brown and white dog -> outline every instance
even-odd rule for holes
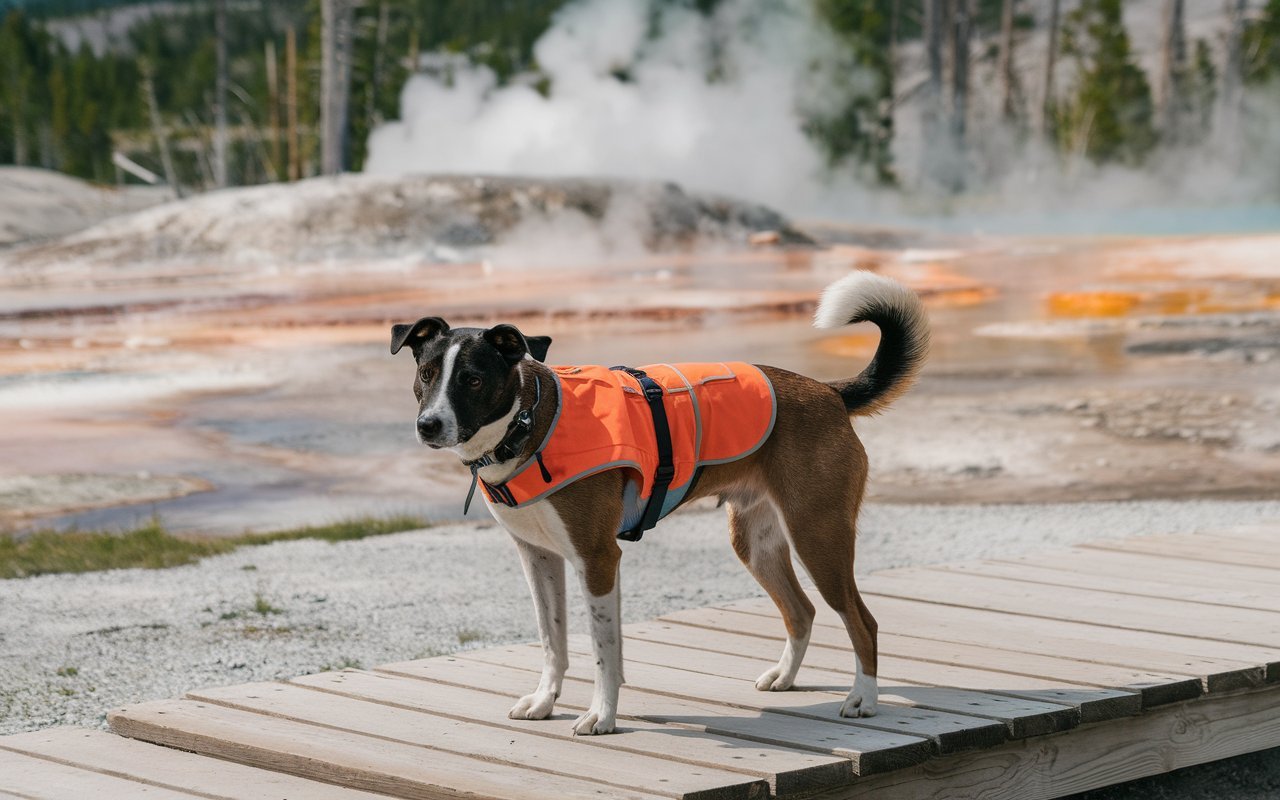
[[[755,680],[759,691],[791,689],[808,644],[815,612],[792,567],[792,548],[824,599],[843,619],[855,652],[855,682],[839,712],[844,717],[872,716],[877,708],[877,624],[858,592],[854,576],[856,522],[867,476],[867,456],[848,419],[882,410],[911,385],[925,357],[929,336],[925,314],[917,296],[902,285],[872,273],[855,272],[826,288],[813,321],[822,329],[869,320],[881,329],[881,340],[872,361],[854,378],[824,383],[782,369],[762,366],[776,397],[776,420],[769,438],[754,453],[731,463],[707,466],[688,498],[717,496],[728,506],[731,543],[739,558],[777,604],[789,635],[778,663]],[[544,666],[538,688],[518,700],[509,713],[511,718],[542,719],[551,715],[568,663],[565,560],[574,565],[588,606],[597,667],[592,705],[572,726],[576,734],[602,734],[614,731],[620,685],[623,681],[619,577],[621,550],[615,536],[623,516],[624,471],[614,469],[591,475],[521,509],[489,503],[490,512],[514,538],[533,597],[544,653]],[[555,418],[555,406],[537,399],[556,396],[556,375],[543,362],[551,339],[525,336],[513,326],[451,329],[445,321],[432,317],[392,328],[391,353],[409,346],[417,362],[413,389],[420,405],[416,425],[419,441],[434,448],[449,448],[468,464],[492,452],[507,436],[518,413],[532,410],[532,428],[516,456],[479,468],[479,478],[499,485],[532,458]]]

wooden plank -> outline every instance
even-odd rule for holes
[[[144,797],[150,800],[191,800],[199,795],[144,784],[5,750],[0,750],[0,790],[24,798],[35,798],[39,800],[66,800],[70,798],[123,798]]]
[[[969,562],[941,567],[947,570],[1038,584],[1095,590],[1133,596],[1172,599],[1211,605],[1275,612],[1280,612],[1280,587],[1272,586],[1271,592],[1265,595],[1229,590],[1204,590],[1171,581],[1148,580],[1131,577],[1120,580],[1113,576],[1099,575],[1095,572],[1072,569],[1068,563],[1060,563],[1053,567],[1040,567],[1025,563],[1015,564],[996,562]]]
[[[1007,737],[1005,725],[987,719],[895,706],[882,706],[876,717],[849,719],[838,716],[842,699],[823,692],[760,692],[755,689],[751,679],[734,680],[682,670],[673,667],[634,663],[627,663],[625,669],[627,685],[639,691],[701,701],[709,701],[737,708],[782,714],[889,732],[901,732],[930,739],[939,753],[956,752],[967,749],[992,746]],[[521,668],[536,672],[541,671],[542,655],[535,649],[526,645],[465,652],[461,658]]]
[[[1280,680],[1280,653],[1273,648],[1192,638],[1154,632],[1129,630],[1065,620],[1032,617],[996,610],[969,608],[885,596],[874,598],[870,604],[882,631],[909,631],[912,637],[975,644],[1022,652],[1035,652],[1095,663],[1116,663],[1120,666],[1199,676],[1208,691],[1228,691],[1257,685],[1259,680]],[[724,609],[778,618],[776,608],[769,599],[750,599],[732,603]],[[841,619],[814,594],[810,593],[817,611],[816,624],[845,632]]]
[[[561,710],[549,720],[511,720],[506,717],[512,697],[440,683],[428,683],[403,676],[354,670],[345,670],[296,678],[291,683],[347,697],[355,697],[458,719],[470,719],[499,728],[521,731],[555,739],[571,739],[584,746],[661,757],[692,765],[739,772],[765,780],[775,796],[784,797],[848,783],[854,778],[850,760],[845,758],[757,743],[635,719],[620,720],[618,736],[574,737],[568,724],[576,715]]]
[[[660,795],[612,788],[600,784],[432,750],[420,747],[188,700],[147,702],[115,711],[107,717],[113,730],[122,735],[254,766],[396,797],[427,800],[439,798],[527,798],[599,800],[602,796],[653,799]]]
[[[761,653],[773,643],[722,632],[660,623],[643,623],[625,627],[624,656],[627,662],[677,665],[681,668],[738,680],[750,679],[776,664],[772,659],[747,657],[738,653]],[[879,683],[881,703],[956,713],[996,720],[1005,725],[1011,737],[1022,738],[1065,730],[1079,723],[1080,714],[1074,706],[939,687],[921,687],[882,678]],[[854,678],[848,656],[823,648],[821,655],[842,656],[839,669],[828,669],[807,656],[797,681],[797,687],[830,691],[835,696],[843,698]],[[576,643],[578,652],[585,652],[590,642],[580,638]],[[671,628],[678,628],[687,635],[672,635]]]
[[[890,679],[939,685],[958,685],[968,688],[1026,691],[1040,689],[1055,691],[1080,687],[1104,687],[1139,693],[1145,706],[1190,699],[1201,694],[1201,681],[1194,676],[1163,673],[1075,661],[1071,659],[880,633],[880,673]],[[668,618],[688,624],[776,637],[781,635],[781,625],[734,617],[727,618],[708,609],[695,609]],[[850,644],[844,630],[815,625],[810,644],[850,653]],[[850,667],[847,654],[842,670]]]
[[[1092,722],[1139,713],[1142,707],[1142,697],[1138,692],[1124,689],[1082,686],[1063,682],[917,660],[912,658],[886,655],[881,658],[880,670],[883,675],[896,681],[927,686],[967,689],[1040,701],[1066,704],[1078,708],[1081,722]],[[776,616],[748,615],[725,608],[721,609],[695,609],[668,615],[661,620],[701,627],[781,639],[781,622]],[[847,636],[843,627],[816,625],[811,635],[810,658],[823,659],[822,649],[828,648],[848,659]]]
[[[1233,585],[1241,585],[1264,590],[1268,586],[1273,593],[1280,584],[1280,570],[1261,567],[1251,563],[1227,563],[1159,554],[1137,549],[1104,548],[1102,541],[1076,547],[1074,553],[1093,555],[1089,566],[1111,564],[1114,570],[1131,570],[1120,572],[1120,578],[1129,575],[1159,575],[1197,585],[1206,585],[1206,576],[1215,579],[1209,585],[1221,585],[1221,581],[1229,581]]]
[[[1095,575],[1100,578],[1121,579],[1126,583],[1134,580],[1153,579],[1183,587],[1186,600],[1216,602],[1219,591],[1241,594],[1251,601],[1272,599],[1271,611],[1280,606],[1273,600],[1280,591],[1280,583],[1255,580],[1247,568],[1228,565],[1160,558],[1156,556],[1079,548],[991,560],[987,563],[1000,563],[1016,566],[1025,565],[1046,569],[1067,570]]]
[[[988,800],[1048,800],[1229,757],[1280,746],[1280,689],[1270,687],[1232,695],[1210,695],[1186,703],[1163,707],[1133,718],[1084,727],[1052,736],[1014,742],[990,750],[941,759],[890,774],[862,779],[849,789],[820,796],[828,800],[942,800],[964,797]]]
[[[878,573],[860,580],[861,589],[866,594],[897,597],[974,608],[983,608],[1045,619],[1063,619],[1130,630],[1152,631],[1187,637],[1258,645],[1266,647],[1280,647],[1280,614],[1242,609],[1232,609],[1171,600],[1147,598],[1138,603],[1122,595],[1079,589],[1049,587],[931,569],[913,570]]]
[[[1079,544],[1083,548],[1132,553],[1142,553],[1172,560],[1188,560],[1250,567],[1264,571],[1275,569],[1280,563],[1275,558],[1263,559],[1253,554],[1214,548],[1208,545],[1165,542],[1154,540],[1100,540]],[[1279,575],[1276,582],[1280,582]]]
[[[1241,539],[1248,540],[1280,541],[1280,519],[1271,523],[1249,524],[1230,526],[1222,528],[1211,529],[1204,532]]]
[[[678,699],[645,693],[624,685],[621,692],[619,719],[637,719],[761,743],[849,758],[855,776],[899,769],[923,761],[934,753],[932,743],[925,738],[774,714],[745,714],[739,709],[704,702]],[[533,684],[529,671],[451,657],[442,657],[380,666],[375,671],[496,693],[509,700]],[[558,707],[580,711],[591,705],[592,679],[572,671],[565,681]]]
[[[1212,550],[1227,550],[1255,558],[1259,567],[1280,568],[1280,543],[1273,539],[1251,538],[1209,533],[1133,537],[1138,541],[1202,547]]]
[[[64,765],[208,798],[226,798],[230,800],[278,800],[283,797],[304,797],[308,800],[377,800],[386,796],[317,782],[273,771],[259,769],[112,735],[103,731],[64,727],[59,727],[35,732],[0,737],[0,748],[44,759]]]
[[[768,795],[766,782],[747,775],[628,752],[590,747],[570,738],[550,738],[333,694],[321,694],[304,686],[279,683],[258,683],[189,692],[188,699],[423,747],[442,752],[605,784],[614,789],[655,793],[684,800],[738,800]]]

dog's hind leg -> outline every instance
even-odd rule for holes
[[[540,681],[535,691],[520,698],[508,713],[511,719],[545,720],[551,714],[562,687],[563,680],[568,664],[565,562],[564,557],[514,537],[533,599],[536,617],[544,652],[544,665]]]
[[[734,499],[728,503],[731,540],[735,551],[742,562],[775,602],[783,618],[788,637],[778,664],[760,675],[754,686],[761,691],[783,691],[792,687],[808,646],[815,611],[800,585],[791,563],[790,548],[773,505],[762,497]]]
[[[857,504],[850,510],[793,503],[780,509],[798,556],[823,598],[842,618],[855,652],[855,682],[840,710],[840,715],[846,717],[867,717],[876,714],[878,695],[877,670],[877,623],[860,596],[853,573]]]

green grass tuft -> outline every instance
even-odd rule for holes
[[[160,521],[154,518],[138,528],[124,532],[40,530],[20,537],[0,534],[0,580],[56,573],[74,573],[126,568],[160,569],[190,564],[208,556],[226,553],[241,547],[304,539],[318,539],[330,542],[346,541],[427,527],[429,523],[422,518],[408,514],[388,517],[364,517],[318,526],[310,526],[263,533],[248,532],[238,536],[223,538],[178,537],[166,531]],[[259,611],[264,614],[277,612]]]
[[[256,594],[254,604],[252,610],[262,616],[280,614],[284,613],[283,609],[272,605],[262,594]]]

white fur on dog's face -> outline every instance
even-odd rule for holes
[[[443,357],[438,378],[435,382],[433,396],[423,401],[418,419],[420,423],[425,417],[434,417],[442,423],[441,434],[429,442],[423,435],[419,425],[415,430],[420,443],[446,447],[456,445],[458,438],[458,429],[457,418],[447,390],[450,385],[459,352],[462,347],[461,343],[454,343],[448,347]]]

